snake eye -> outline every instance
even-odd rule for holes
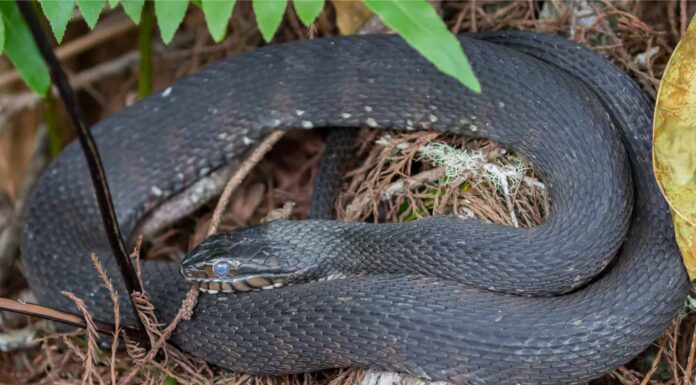
[[[213,273],[217,275],[219,277],[225,277],[229,274],[230,270],[230,264],[224,261],[218,261],[213,264],[213,265],[212,269]]]

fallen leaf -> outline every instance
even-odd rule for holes
[[[354,33],[358,28],[364,24],[373,13],[362,1],[352,0],[332,0],[332,3],[336,11],[336,21],[339,31],[342,35],[349,35]]]
[[[685,221],[680,215],[673,215],[676,239],[681,252],[682,256],[688,275],[692,280],[696,278],[696,226],[693,225]]]
[[[686,33],[678,45],[670,59],[660,86],[655,112],[653,138],[654,145],[653,156],[656,176],[660,186],[673,209],[687,221],[696,225],[696,153],[696,23],[692,20]]]
[[[653,165],[658,183],[672,210],[677,240],[688,272],[691,279],[696,279],[696,19],[692,19],[687,31],[671,56],[659,88],[653,124]]]

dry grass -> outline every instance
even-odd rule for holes
[[[357,159],[363,160],[357,166],[346,174],[346,180],[336,202],[337,217],[345,220],[360,221],[390,222],[410,220],[430,215],[453,214],[468,217],[476,217],[504,225],[528,227],[540,224],[548,206],[548,200],[543,185],[535,176],[530,166],[513,153],[489,141],[433,132],[418,132],[406,133],[362,130]],[[485,165],[498,168],[505,166],[520,166],[525,178],[516,185],[511,185],[507,193],[485,173],[478,171],[470,171],[448,176],[444,167],[424,157],[423,149],[435,143],[445,145],[452,149],[466,149],[468,154],[474,153],[480,156]]]
[[[548,207],[548,199],[534,172],[528,167],[521,183],[509,185],[508,194],[480,173],[470,172],[447,178],[444,169],[423,157],[421,149],[429,143],[440,142],[456,148],[479,151],[486,163],[499,167],[523,162],[514,153],[486,140],[477,140],[436,133],[403,133],[362,130],[354,163],[346,174],[336,205],[337,217],[349,220],[384,221],[402,221],[433,214],[451,213],[481,218],[506,225],[531,226],[541,223]],[[228,373],[182,353],[164,342],[176,323],[160,326],[146,293],[135,298],[141,319],[148,329],[149,348],[126,340],[124,350],[100,340],[91,330],[62,334],[47,334],[38,341],[40,347],[0,354],[0,382],[30,384],[69,383],[126,383],[163,384],[169,378],[182,383],[248,384],[259,385],[349,385],[361,383],[364,373],[356,368],[280,377],[267,377]],[[480,0],[469,2],[451,2],[437,3],[448,26],[455,32],[512,28],[562,33],[605,54],[636,78],[648,93],[654,96],[666,63],[691,14],[693,5],[678,0],[654,3],[629,1],[591,3],[580,13],[569,12],[562,1],[548,1],[546,7],[535,1],[504,3]],[[219,221],[219,231],[227,231],[258,222],[287,202],[295,202],[289,217],[297,219],[307,216],[313,179],[323,147],[322,135],[316,132],[289,132],[232,193],[227,210]],[[592,383],[597,384],[643,384],[666,385],[694,384],[694,364],[696,349],[696,319],[693,308],[687,307],[654,345],[635,360]],[[209,41],[200,12],[192,12],[186,19],[186,33],[192,35],[192,47],[165,52],[158,60],[167,68],[159,74],[156,84],[162,86],[205,65],[228,55],[257,47],[261,41],[246,3],[233,22],[232,34],[223,44],[215,45]],[[211,226],[212,205],[148,242],[147,258],[176,258],[203,239]],[[92,92],[117,101],[100,107],[103,115],[123,107],[134,87],[134,77],[129,75],[124,78],[106,79],[94,85]],[[309,31],[298,24],[295,15],[288,15],[278,40],[292,40],[308,35]],[[332,10],[323,13],[314,33],[321,35],[335,33]],[[23,169],[10,166],[10,158],[0,157],[0,170]],[[110,283],[95,258],[95,270],[109,287]],[[2,324],[5,329],[21,326],[21,321]],[[1,181],[0,185],[12,193],[17,189]],[[12,173],[11,181],[19,179]]]

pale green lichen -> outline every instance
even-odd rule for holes
[[[509,164],[501,164],[489,163],[481,151],[456,148],[441,142],[432,142],[420,149],[421,158],[429,160],[443,168],[449,182],[456,179],[467,180],[472,177],[482,179],[488,182],[497,189],[508,195],[519,185],[528,170],[521,160],[515,159]]]

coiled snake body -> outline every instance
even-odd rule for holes
[[[518,229],[453,217],[435,217],[402,224],[367,224],[320,220],[278,221],[239,232],[263,250],[294,262],[311,261],[314,275],[350,271],[339,279],[318,280],[272,290],[201,296],[193,320],[182,322],[171,339],[179,347],[218,365],[244,372],[274,374],[353,366],[409,372],[429,379],[476,384],[557,384],[581,382],[598,376],[635,357],[659,335],[681,306],[689,284],[674,241],[669,211],[653,178],[651,163],[651,104],[628,77],[605,60],[568,41],[553,36],[518,32],[461,36],[461,42],[482,84],[483,94],[475,95],[428,63],[396,36],[371,36],[328,39],[271,46],[216,64],[101,122],[93,130],[103,158],[122,230],[129,235],[144,215],[197,180],[228,163],[238,164],[244,153],[273,129],[371,126],[377,128],[441,130],[488,137],[516,149],[531,161],[549,187],[553,206],[545,224],[533,229]],[[111,319],[111,304],[88,259],[94,251],[105,261],[111,277],[118,277],[102,227],[84,159],[77,145],[71,144],[43,175],[31,197],[23,238],[23,257],[31,286],[42,303],[65,309],[74,308],[60,290],[74,291],[100,319]],[[145,262],[143,279],[162,321],[172,318],[189,286],[181,277],[177,263]]]

